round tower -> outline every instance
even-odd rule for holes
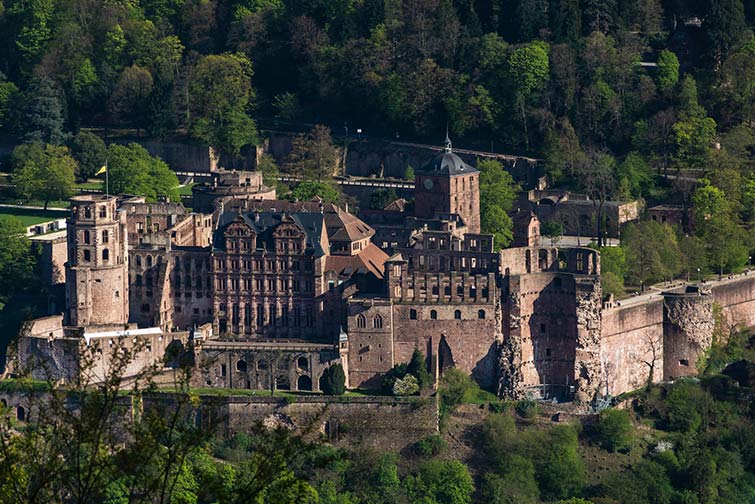
[[[117,211],[117,197],[101,195],[80,195],[72,198],[71,215],[67,221],[68,260],[66,264],[66,284],[67,324],[73,326],[127,324],[129,311],[127,234],[125,213]]]

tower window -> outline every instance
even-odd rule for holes
[[[431,310],[430,314],[430,318],[433,320],[437,320],[437,311],[435,310]]]
[[[417,310],[415,309],[410,309],[410,319],[413,320],[417,320]]]
[[[87,230],[86,229],[83,233],[84,243],[86,244],[90,244],[91,242],[90,232]]]
[[[102,257],[103,261],[108,261],[109,259],[109,251],[106,247],[102,252]]]
[[[485,319],[486,317],[485,310],[479,310],[478,313],[478,319]]]
[[[454,319],[459,320],[461,320],[461,311],[459,310],[455,310],[454,315]]]
[[[86,219],[90,219],[92,216],[91,212],[91,208],[87,207],[85,207],[84,212],[84,216]]]
[[[357,327],[360,328],[365,328],[366,326],[366,319],[363,314],[359,314],[357,317]]]
[[[373,319],[373,328],[377,329],[381,329],[383,326],[383,321],[382,317],[378,314],[376,314]]]
[[[99,217],[101,218],[105,218],[107,215],[107,211],[106,206],[101,206],[99,209]]]
[[[88,262],[91,261],[91,254],[89,250],[84,250],[83,253],[83,260]]]
[[[102,233],[102,243],[109,243],[109,232],[106,230],[105,229]]]

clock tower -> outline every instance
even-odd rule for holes
[[[422,219],[432,219],[445,214],[455,214],[461,217],[470,233],[480,233],[479,192],[479,171],[463,162],[459,156],[453,152],[451,142],[447,135],[444,151],[438,155],[421,169],[416,172],[415,179],[415,217]]]

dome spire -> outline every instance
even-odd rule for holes
[[[447,125],[445,141],[445,152],[452,152],[452,143],[450,139],[449,134],[448,125]]]

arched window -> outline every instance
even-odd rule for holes
[[[151,255],[148,255],[146,258],[146,263],[147,267],[151,267],[153,264],[153,259]]]
[[[430,314],[430,318],[433,320],[437,320],[437,311],[435,310],[431,310]]]
[[[363,314],[359,314],[357,317],[357,327],[360,328],[365,328],[366,326],[366,319]]]
[[[376,314],[373,318],[372,322],[373,328],[377,329],[381,329],[383,326],[383,321],[382,317],[378,314]]]
[[[461,320],[461,311],[459,310],[455,310],[454,315],[454,319],[459,320]]]
[[[415,309],[410,309],[410,319],[413,320],[417,320],[417,310]]]
[[[309,367],[309,360],[305,357],[301,356],[303,357],[299,357],[297,361],[297,365],[298,369],[305,371],[307,371]]]
[[[109,259],[109,250],[106,248],[102,250],[102,257],[103,261],[108,261]]]
[[[242,360],[238,360],[236,363],[236,370],[240,372],[247,372],[248,367],[246,361]]]
[[[478,319],[485,319],[486,317],[486,315],[485,310],[479,310],[478,313]]]
[[[136,257],[135,255],[136,266],[141,267],[142,265],[142,260],[141,256],[137,255]]]

